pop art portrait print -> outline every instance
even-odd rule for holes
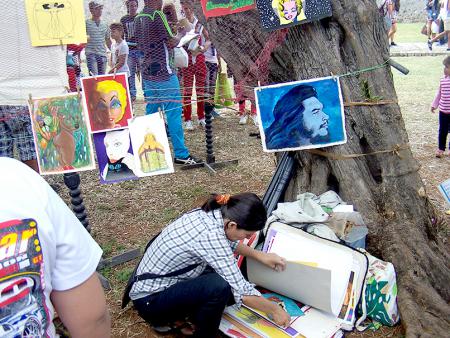
[[[92,144],[87,124],[86,114],[84,114],[80,96],[76,93],[69,94],[47,98],[34,98],[29,102],[30,116],[32,121],[34,141],[36,149],[39,171],[41,175],[66,173],[94,169],[95,165]]]
[[[85,108],[88,114],[90,123],[90,129],[92,133],[108,131],[110,130],[124,128],[128,126],[128,121],[132,116],[132,108],[127,77],[127,73],[118,73],[114,75],[107,75],[87,77],[81,79]]]
[[[255,88],[255,95],[258,113],[260,121],[259,127],[264,151],[270,152],[318,148],[346,143],[345,120],[342,97],[339,81],[336,77],[322,78],[274,85]]]
[[[270,31],[318,20],[323,18],[332,16],[332,9],[330,0],[256,0],[257,9],[258,9],[262,26],[265,30]]]

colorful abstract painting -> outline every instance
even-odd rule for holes
[[[255,8],[254,0],[201,0],[202,8],[206,18],[222,16],[232,14],[249,10]]]
[[[93,134],[94,141],[99,169],[99,177],[101,183],[111,183],[135,179],[139,178],[134,174],[135,168],[134,157],[128,128]]]
[[[331,0],[256,0],[257,10],[258,8],[262,26],[265,30],[269,31],[318,20],[323,18],[332,16]]]
[[[25,0],[26,11],[28,19],[29,32],[32,46],[44,46],[66,44],[74,44],[85,43],[87,40],[83,0],[58,0],[54,1],[44,0]]]
[[[108,75],[85,77],[81,79],[83,94],[85,108],[88,114],[90,125],[90,129],[92,133],[101,132],[128,127],[128,121],[132,116],[132,108],[127,77],[127,73],[118,73],[114,75]]]
[[[135,162],[135,167],[134,171],[136,175],[140,177],[157,175],[162,174],[173,173],[174,169],[163,116],[158,113],[137,117],[129,121],[129,126],[131,139]]]
[[[88,130],[87,121],[83,109],[80,97],[77,93],[54,97],[32,99],[29,106],[33,128],[34,140],[36,148],[38,160],[39,170],[42,175],[47,174],[55,174],[94,169],[95,165],[93,154],[93,149],[91,139]]]
[[[269,152],[318,148],[346,143],[347,139],[345,129],[345,117],[339,79],[332,77],[322,78],[292,82],[255,88],[255,95],[258,113],[260,121],[259,126],[261,133],[262,143],[264,151]]]

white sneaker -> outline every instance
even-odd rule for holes
[[[205,119],[202,119],[198,120],[198,125],[204,128],[206,125]]]
[[[195,130],[194,129],[194,127],[191,120],[189,120],[185,122],[185,129],[191,131]]]
[[[258,126],[258,120],[257,115],[251,115],[251,117],[255,126]]]
[[[241,117],[239,121],[239,125],[246,125],[248,120],[248,115],[245,115],[241,116]]]

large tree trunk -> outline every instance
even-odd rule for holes
[[[322,193],[330,188],[338,192],[343,199],[353,204],[361,212],[370,231],[370,248],[372,253],[394,264],[397,272],[399,292],[398,301],[402,321],[408,337],[444,337],[449,335],[450,329],[450,279],[449,252],[439,237],[439,219],[429,201],[418,173],[419,167],[408,146],[408,138],[398,104],[347,107],[345,111],[348,142],[344,145],[322,149],[331,154],[351,154],[393,149],[399,144],[402,150],[343,160],[311,154],[307,151],[299,151],[296,155],[299,164],[297,174],[290,185],[285,199],[292,200],[300,192]],[[240,84],[254,87],[261,80],[261,85],[347,73],[381,64],[389,57],[386,34],[374,0],[332,0],[333,12],[332,18],[269,33],[261,31],[257,10],[207,20],[206,26],[220,54],[225,60]],[[349,102],[365,101],[368,92],[361,89],[367,83],[372,94],[387,100],[397,100],[390,68],[386,67],[356,76],[348,76],[340,78],[344,101]],[[205,20],[198,5],[195,10],[201,21]]]

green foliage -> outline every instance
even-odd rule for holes
[[[126,268],[116,271],[114,275],[115,275],[116,279],[121,282],[127,282],[131,275],[134,269],[134,268],[129,267],[131,268]]]

